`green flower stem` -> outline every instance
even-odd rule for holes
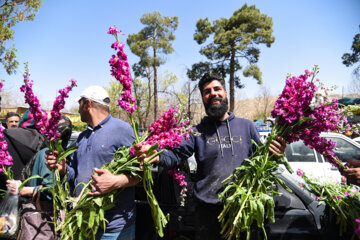
[[[135,120],[132,116],[133,115],[129,114],[128,115],[130,119],[131,125],[133,129],[135,137],[135,141],[136,145],[138,143],[140,143],[139,135],[138,132],[138,128],[137,124]]]
[[[52,169],[52,188],[51,193],[52,191],[53,207],[53,215],[54,229],[57,229],[57,224],[56,207],[56,201],[55,197],[56,199],[55,186],[55,169]]]

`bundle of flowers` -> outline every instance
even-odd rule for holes
[[[3,129],[4,128],[0,127],[0,169],[0,173],[4,173],[7,177],[9,179],[13,179],[12,172],[10,168],[13,164],[13,159],[11,155],[9,154],[8,149],[8,145],[4,137],[3,133]],[[1,93],[3,85],[3,84],[0,80],[0,93]]]
[[[284,156],[275,161],[273,154],[270,154],[268,149],[271,141],[277,136],[285,138],[286,142],[290,143],[301,139],[307,145],[315,149],[322,154],[336,167],[343,167],[341,160],[337,158],[331,150],[335,147],[335,143],[320,137],[321,132],[337,131],[346,120],[341,113],[336,99],[330,100],[327,92],[329,89],[324,88],[318,79],[314,80],[319,68],[316,65],[312,72],[306,70],[304,74],[297,77],[293,76],[289,76],[286,80],[286,84],[275,105],[271,114],[275,119],[271,134],[268,136],[265,144],[256,146],[256,150],[250,158],[245,160],[243,164],[234,170],[233,174],[229,178],[224,181],[224,190],[218,197],[224,201],[224,208],[218,218],[222,225],[221,233],[230,239],[234,236],[239,239],[241,232],[246,232],[248,240],[250,237],[250,227],[255,220],[258,227],[262,229],[266,238],[266,233],[264,227],[264,219],[267,218],[271,224],[274,222],[274,205],[273,196],[278,195],[277,184],[281,185],[288,190],[283,181],[276,176],[275,172],[280,164],[284,164],[288,171],[293,172]]]
[[[61,142],[59,139],[59,133],[57,132],[58,124],[61,118],[60,112],[65,106],[65,98],[67,98],[69,93],[76,84],[76,80],[72,79],[70,81],[70,85],[58,91],[59,95],[55,99],[51,112],[51,116],[48,120],[47,112],[42,110],[39,100],[32,90],[33,80],[30,80],[30,73],[27,64],[25,64],[24,83],[20,89],[25,95],[25,103],[29,104],[29,111],[34,115],[35,126],[38,130],[44,136],[45,142],[50,151],[58,151],[58,155],[57,162],[60,162],[75,151],[78,147],[74,147],[65,151],[62,147]],[[57,227],[57,213],[61,210],[67,210],[67,199],[68,185],[66,190],[61,186],[65,181],[61,181],[58,169],[52,169],[52,188],[50,190],[53,197],[53,213],[55,230]]]
[[[359,189],[353,185],[349,185],[344,182],[338,183],[324,183],[316,181],[316,179],[312,179],[307,176],[303,170],[299,169],[297,171],[297,175],[301,177],[305,182],[305,187],[310,191],[316,194],[315,200],[319,201],[319,204],[326,204],[331,209],[330,214],[335,215],[336,218],[335,221],[339,226],[339,235],[341,236],[347,231],[349,226],[353,229],[354,235],[358,226],[357,219],[360,215],[360,196]]]
[[[153,146],[149,151],[149,155],[153,154],[149,161],[160,154],[163,150],[153,153],[157,149],[172,148],[180,144],[183,136],[187,137],[191,132],[187,127],[188,121],[183,118],[184,114],[177,108],[172,108],[162,114],[158,120],[150,125],[146,133],[141,138],[138,134],[138,124],[131,115],[136,109],[135,100],[131,95],[131,88],[132,84],[127,57],[123,50],[124,44],[120,43],[117,34],[122,33],[114,27],[110,27],[108,33],[116,37],[116,42],[111,45],[117,52],[109,61],[111,68],[111,74],[121,83],[123,87],[120,99],[117,104],[127,112],[134,131],[135,137],[134,145],[139,143],[144,144],[149,144]],[[100,227],[104,229],[107,221],[104,217],[105,211],[113,207],[115,203],[115,196],[121,189],[105,194],[97,196],[90,196],[86,193],[91,191],[89,182],[87,183],[79,197],[79,200],[73,204],[73,209],[66,216],[60,227],[62,239],[94,239],[96,233]],[[159,236],[163,237],[163,228],[167,224],[168,218],[161,210],[152,190],[153,181],[150,163],[144,161],[143,170],[140,169],[139,162],[134,155],[134,149],[132,145],[131,147],[123,147],[117,150],[112,161],[102,167],[114,174],[128,174],[142,179],[144,188],[147,195],[147,199],[151,209],[152,216],[156,230]],[[181,178],[181,174],[177,174],[176,177]]]

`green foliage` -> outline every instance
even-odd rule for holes
[[[359,62],[360,58],[360,33],[359,33],[354,36],[353,42],[351,47],[352,53],[345,53],[342,57],[343,62],[342,63],[348,67],[349,67]],[[360,65],[356,67],[354,71],[354,75],[359,76],[360,76]],[[360,26],[359,24],[359,28],[360,30]]]
[[[53,205],[53,222],[55,231],[59,231],[58,224],[59,224],[57,214],[62,210],[66,215],[68,212],[68,199],[70,199],[70,188],[69,183],[67,180],[67,174],[61,179],[60,174],[58,168],[54,168],[52,171],[52,188],[43,188],[50,190],[52,195]],[[61,140],[55,141],[44,141],[51,152],[58,151],[57,160],[56,158],[58,164],[68,156],[77,150],[77,146],[66,150],[62,148]]]
[[[13,27],[18,23],[22,21],[30,21],[34,20],[35,14],[39,9],[42,2],[41,0],[7,0],[1,1],[0,8],[1,12],[0,15],[0,61],[3,65],[7,73],[10,74],[15,73],[18,65],[19,64],[16,60],[16,49],[13,47],[8,47],[7,41],[13,40],[14,36],[14,32]]]
[[[194,36],[194,40],[199,44],[204,44],[209,37],[213,35],[213,40],[208,44],[201,48],[200,53],[210,60],[211,64],[209,62],[196,64],[193,65],[191,70],[188,71],[188,75],[192,80],[196,80],[207,71],[212,70],[217,68],[221,68],[222,76],[230,75],[230,110],[233,111],[234,107],[234,85],[239,88],[243,87],[239,76],[235,76],[235,72],[242,69],[242,65],[238,60],[243,59],[247,61],[249,65],[243,72],[245,77],[251,76],[257,80],[260,85],[262,81],[260,69],[255,64],[258,62],[260,51],[256,45],[260,44],[264,44],[269,48],[275,39],[272,35],[273,30],[272,27],[273,23],[272,18],[260,12],[254,5],[250,6],[246,4],[234,12],[230,18],[223,18],[213,21],[213,24],[206,18],[198,20],[196,24],[196,30]]]
[[[284,164],[287,169],[292,172],[284,156],[280,161],[274,161],[274,157],[268,150],[271,140],[275,138],[275,133],[267,138],[267,144],[258,146],[253,142],[256,146],[256,151],[249,159],[245,159],[243,164],[234,170],[233,174],[226,179],[223,192],[219,195],[219,199],[224,200],[224,207],[218,218],[222,226],[221,233],[228,239],[240,239],[241,232],[246,232],[247,238],[245,239],[250,239],[251,225],[256,221],[258,227],[263,230],[265,239],[268,239],[264,228],[264,222],[266,218],[271,223],[275,223],[274,209],[274,205],[273,195],[279,195],[275,183],[282,186],[289,191],[292,192],[276,174],[279,164]]]
[[[81,132],[85,130],[86,130],[87,126],[87,124],[83,122],[72,122],[73,126],[73,130],[72,128],[73,131],[77,131]]]
[[[303,178],[306,184],[305,187],[312,192],[316,194],[320,204],[325,204],[330,207],[331,213],[337,217],[335,221],[339,228],[339,232],[340,236],[347,231],[349,226],[354,233],[358,226],[356,220],[360,215],[360,195],[359,191],[355,186],[342,183],[341,184],[328,182],[324,183],[320,183],[315,179],[311,179],[304,173],[301,177]],[[352,239],[356,238],[354,234]]]
[[[135,67],[136,76],[147,76],[149,82],[150,80],[148,72],[148,68],[152,68],[153,80],[154,88],[153,86],[154,96],[154,119],[157,119],[158,104],[157,89],[157,69],[160,65],[165,63],[165,60],[162,56],[173,52],[172,42],[175,38],[174,32],[178,26],[178,16],[173,17],[163,16],[158,12],[154,11],[155,12],[143,14],[140,20],[145,27],[136,34],[128,34],[127,42],[132,52],[140,58],[139,63]]]
[[[115,80],[113,80],[109,83],[109,87],[104,87],[107,92],[108,92],[110,99],[109,110],[113,117],[114,116],[119,116],[119,114],[121,110],[121,108],[117,106],[117,99],[120,99],[120,97],[122,90],[122,85],[119,81]]]
[[[192,68],[187,70],[187,74],[188,78],[192,81],[195,81],[200,80],[204,73],[209,72],[215,73],[223,77],[224,79],[226,76],[226,71],[227,65],[222,63],[218,64],[214,64],[210,62],[200,62],[192,65]]]
[[[243,75],[246,77],[252,76],[253,78],[258,80],[258,84],[261,84],[262,80],[261,75],[262,77],[262,74],[258,66],[253,64],[249,65],[243,70]]]

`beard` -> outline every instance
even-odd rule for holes
[[[227,112],[228,108],[228,99],[226,98],[222,99],[222,98],[215,97],[211,99],[210,99],[208,103],[206,104],[204,103],[205,110],[207,115],[211,118],[217,120],[223,117],[226,112]],[[212,100],[213,101],[216,100],[220,101],[220,104],[214,105],[211,104]]]

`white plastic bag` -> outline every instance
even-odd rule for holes
[[[15,234],[18,227],[19,222],[18,209],[19,196],[16,192],[16,194],[10,194],[8,191],[5,196],[0,205],[0,237],[3,236],[11,236]]]

